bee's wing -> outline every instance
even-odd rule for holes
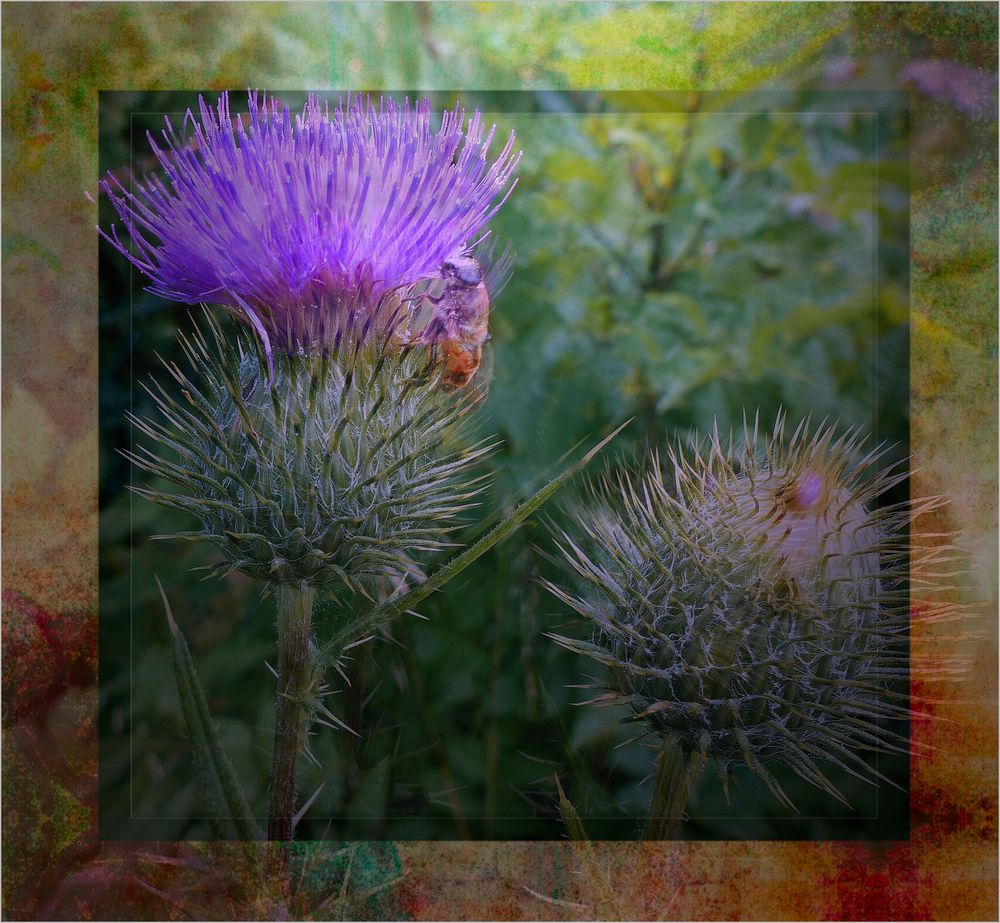
[[[499,241],[491,235],[482,245],[476,257],[483,269],[484,280],[491,299],[494,302],[509,280],[512,271],[515,255],[510,242],[507,242],[500,254],[496,254],[498,247]]]
[[[474,382],[477,387],[486,388],[492,383],[494,374],[494,351],[490,341],[485,341],[482,346],[481,363],[475,375]]]

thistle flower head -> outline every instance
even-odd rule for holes
[[[864,751],[905,749],[907,740],[894,730],[894,720],[907,717],[905,693],[897,685],[907,677],[908,573],[919,557],[907,533],[914,507],[907,503],[879,508],[878,497],[908,475],[899,469],[878,470],[879,448],[859,458],[860,434],[855,430],[837,438],[833,427],[821,426],[811,435],[805,422],[787,439],[781,418],[762,452],[755,425],[738,444],[711,437],[706,451],[672,452],[664,466],[655,456],[645,472],[606,477],[577,516],[577,528],[560,542],[565,561],[583,589],[548,587],[594,626],[590,642],[552,636],[560,643],[609,667],[609,694],[598,702],[627,704],[649,731],[677,742],[695,765],[713,757],[725,782],[731,769],[743,765],[761,777],[782,801],[787,799],[768,766],[782,764],[837,797],[843,798],[828,773],[845,772],[874,782],[880,775],[864,757]]]
[[[329,343],[346,316],[369,313],[399,290],[435,275],[444,262],[468,253],[512,188],[518,159],[513,133],[494,161],[488,156],[495,129],[486,130],[478,111],[467,120],[461,108],[443,112],[439,129],[433,131],[429,102],[398,105],[392,100],[347,99],[332,110],[311,95],[301,114],[294,117],[275,100],[250,92],[248,115],[232,116],[226,92],[214,109],[200,100],[200,119],[188,110],[179,135],[167,118],[162,148],[148,136],[166,178],[149,176],[131,191],[111,175],[102,184],[131,239],[133,251],[122,242],[114,225],[105,237],[150,280],[149,291],[186,304],[215,303],[227,307],[252,326],[266,345],[287,351]],[[393,312],[380,312],[383,322],[393,323]]]
[[[237,570],[272,585],[345,585],[356,593],[380,576],[395,580],[419,572],[420,559],[449,545],[448,535],[478,490],[473,468],[491,445],[465,445],[460,437],[464,414],[476,404],[483,391],[473,388],[454,394],[444,392],[428,362],[416,349],[394,347],[385,335],[372,335],[366,323],[344,331],[334,346],[316,355],[277,355],[271,374],[260,341],[242,331],[233,342],[207,310],[203,324],[180,339],[191,370],[167,363],[180,397],[155,382],[148,390],[160,411],[158,418],[129,417],[149,443],[126,455],[141,469],[167,482],[132,489],[155,502],[191,513],[201,527],[196,531],[156,537],[208,542],[216,546],[224,559],[212,570],[220,576]]]

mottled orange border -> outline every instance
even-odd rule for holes
[[[101,845],[96,835],[97,377],[97,209],[83,195],[97,190],[97,92],[102,89],[196,89],[248,85],[276,88],[342,86],[347,78],[375,86],[367,60],[352,62],[346,76],[328,40],[312,55],[282,57],[253,30],[333,29],[339,11],[324,4],[3,4],[3,369],[5,738],[3,752],[5,917],[36,917],[71,885],[77,889],[55,906],[88,915],[111,893],[126,916],[156,916],[177,905],[135,886],[131,870],[141,865],[145,882],[160,881],[188,855],[173,844]],[[597,844],[589,851],[554,843],[398,843],[405,876],[380,903],[358,913],[431,919],[582,919],[592,917],[707,919],[997,919],[997,573],[996,569],[997,295],[995,121],[992,149],[966,149],[962,163],[941,163],[933,153],[943,103],[913,96],[914,137],[912,182],[912,443],[917,468],[915,492],[952,498],[935,531],[961,528],[972,557],[973,642],[956,642],[954,626],[925,626],[913,636],[914,652],[969,657],[968,681],[947,687],[946,704],[927,705],[933,717],[913,723],[913,737],[936,748],[932,757],[912,761],[912,839],[903,843],[757,843]],[[573,85],[583,88],[685,89],[652,85],[642,71],[615,71],[616,43],[630,41],[631,11],[623,9],[592,59],[573,61]],[[997,33],[965,36],[945,6],[913,4],[932,55],[961,53],[995,67]],[[512,49],[508,77],[484,76],[481,85],[497,89],[542,88],[529,52]],[[10,903],[8,896],[36,875],[46,892],[26,904]],[[267,905],[225,902],[215,912],[233,917],[268,914]],[[898,49],[900,36],[874,28],[868,46]],[[405,57],[405,38],[388,38],[372,54]],[[479,3],[476,16],[503,18],[505,8]],[[916,694],[939,695],[918,673],[912,680]],[[44,720],[19,720],[18,715],[44,706]],[[204,868],[192,860],[184,867],[195,880]]]

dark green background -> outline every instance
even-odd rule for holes
[[[907,116],[904,95],[852,92],[831,79],[836,48],[801,66],[792,79],[752,94],[458,93],[465,106],[489,112],[501,135],[514,128],[525,154],[518,187],[493,226],[517,251],[513,274],[493,311],[490,398],[477,419],[481,433],[501,435],[504,445],[488,465],[495,478],[479,512],[488,520],[509,509],[579,441],[592,441],[626,417],[636,419],[607,455],[608,465],[696,429],[737,426],[745,409],[770,422],[778,410],[865,426],[905,457],[907,440]],[[398,622],[354,661],[348,690],[335,674],[331,707],[362,734],[360,741],[322,728],[313,743],[323,769],[301,764],[303,798],[326,782],[299,833],[305,838],[559,838],[565,834],[556,809],[555,773],[596,839],[637,837],[654,755],[638,743],[615,748],[634,734],[610,711],[574,707],[595,667],[543,638],[543,631],[573,631],[576,619],[536,583],[553,574],[550,533],[539,519],[471,568],[420,609],[430,620]],[[188,322],[186,308],[149,295],[123,259],[102,244],[101,821],[105,838],[206,838],[169,662],[166,624],[152,574],[163,580],[237,771],[261,815],[266,809],[274,683],[264,661],[274,659],[273,605],[244,577],[203,583],[189,569],[206,561],[204,550],[148,541],[150,535],[193,523],[127,494],[128,466],[115,450],[130,444],[124,409],[150,409],[138,383],[158,366],[154,353],[178,357],[175,330]],[[692,799],[685,835],[696,838],[900,839],[907,831],[907,797],[835,776],[857,814],[787,773],[775,771],[802,813],[786,812],[749,773],[727,807],[711,766]],[[193,93],[106,93],[101,98],[101,168],[147,167],[144,131],[196,102]],[[560,526],[575,496],[569,487],[542,519]],[[905,786],[908,761],[882,757],[879,768]],[[456,94],[435,93],[434,107],[450,106]],[[302,94],[276,93],[294,107]],[[102,202],[102,226],[113,218]]]

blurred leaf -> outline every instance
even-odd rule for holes
[[[163,587],[156,578],[171,631],[171,649],[178,691],[201,783],[201,795],[213,812],[209,818],[215,836],[220,839],[257,840],[263,838],[238,779],[222,745],[207,706],[187,644],[175,621]]]

